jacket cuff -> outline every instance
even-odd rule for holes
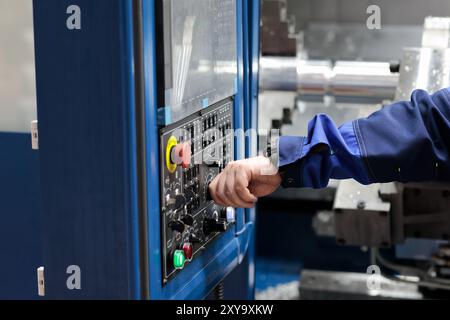
[[[280,173],[282,177],[282,186],[285,188],[298,188],[302,187],[302,165],[303,161],[301,160],[305,138],[306,137],[299,137],[283,136],[279,138],[278,148],[279,156],[279,167]]]

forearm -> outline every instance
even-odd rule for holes
[[[307,137],[281,137],[279,141],[279,164],[284,177],[283,187],[303,187],[322,188],[328,185],[329,179],[343,179],[352,178],[363,184],[396,181],[406,182],[415,181],[450,181],[449,159],[450,123],[450,95],[448,90],[441,90],[432,96],[423,91],[415,91],[410,102],[400,102],[384,108],[365,119],[360,119],[346,123],[339,128],[325,115],[319,115],[310,122]]]

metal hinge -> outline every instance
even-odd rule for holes
[[[38,122],[37,120],[33,120],[32,122],[31,120],[31,129],[32,145],[32,149],[35,150],[39,150],[39,141],[38,126]]]
[[[37,270],[38,291],[38,295],[43,297],[44,295],[45,297],[45,282],[44,271],[44,267],[39,267]]]

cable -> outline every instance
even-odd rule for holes
[[[379,262],[384,266],[392,270],[404,275],[416,276],[420,278],[424,278],[428,275],[423,271],[419,269],[416,268],[403,265],[394,263],[385,259],[385,258],[381,256],[378,249],[371,249],[374,250],[375,259]]]
[[[401,274],[408,275],[412,275],[416,276],[421,280],[417,281],[412,281],[388,275],[383,272],[383,276],[391,280],[403,282],[404,283],[415,284],[419,286],[435,289],[450,290],[450,281],[442,279],[434,278],[430,277],[427,273],[420,269],[399,264],[394,263],[385,259],[379,252],[379,250],[374,248],[373,250],[373,254],[378,262],[382,265],[388,268]]]
[[[420,286],[429,288],[433,289],[450,290],[450,286],[447,285],[434,282],[425,281],[421,280],[417,281],[412,281],[404,279],[399,278],[394,276],[388,275],[387,274],[382,272],[382,276],[390,280],[410,284],[414,284]]]

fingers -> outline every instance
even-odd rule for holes
[[[210,194],[216,203],[223,206],[230,206],[236,208],[252,208],[257,200],[257,198],[251,194],[248,188],[249,182],[249,178],[245,173],[245,169],[236,164],[231,164],[210,184]]]
[[[238,191],[238,189],[236,182],[236,171],[232,171],[227,173],[226,177],[225,186],[225,193],[226,199],[230,202],[230,206],[237,208],[251,208],[254,204],[253,199],[252,197],[250,201],[246,201],[242,199]]]
[[[225,192],[226,173],[224,172],[220,175],[217,187],[217,192],[216,192],[218,197],[221,201],[223,206],[228,206],[230,202],[229,201],[226,197]]]
[[[220,180],[222,174],[220,174],[210,183],[209,188],[209,192],[211,196],[215,203],[224,206],[226,206],[224,201],[218,194],[218,184]]]
[[[249,203],[254,203],[258,200],[250,191],[248,187],[249,185],[249,180],[246,174],[244,173],[239,171],[235,171],[235,189],[236,193],[240,199],[244,202]]]

